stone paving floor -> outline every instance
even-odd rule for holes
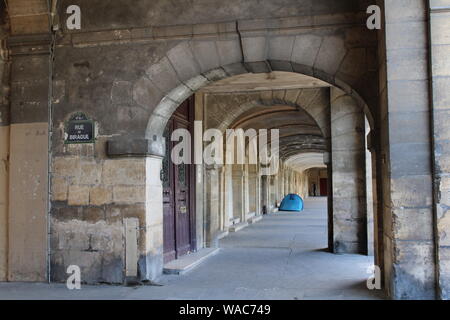
[[[305,201],[305,210],[300,213],[281,212],[265,216],[263,220],[221,240],[220,245],[220,252],[184,275],[165,275],[160,279],[161,286],[142,286],[132,287],[103,285],[99,286],[82,285],[81,290],[68,290],[64,284],[12,283],[0,283],[0,299],[180,299],[268,299],[272,300],[283,299],[383,299],[383,294],[378,291],[371,291],[366,288],[366,281],[369,276],[367,269],[373,262],[373,257],[352,254],[336,255],[326,252],[327,238],[326,199],[322,198],[316,198]]]

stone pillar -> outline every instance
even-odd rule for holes
[[[271,204],[274,208],[275,209],[276,204],[278,201],[278,175],[273,175],[272,178],[272,201],[271,199],[272,203]]]
[[[280,204],[283,199],[284,195],[283,186],[283,171],[284,171],[282,162],[280,160],[280,165],[278,173],[278,198],[277,200]]]
[[[219,223],[219,173],[220,167],[217,165],[205,165],[205,174],[204,183],[205,191],[204,204],[205,218],[204,222],[205,238],[205,247],[218,247]]]
[[[7,281],[8,259],[8,191],[9,171],[8,169],[9,165],[9,126],[4,123],[0,123],[0,281]]]
[[[244,176],[243,165],[232,165],[232,181],[233,203],[233,218],[239,218],[241,222],[245,222],[245,210],[244,212],[245,204],[245,197],[244,180]]]
[[[197,251],[203,248],[204,242],[204,235],[203,231],[204,225],[204,191],[203,189],[204,185],[203,181],[204,177],[204,172],[202,163],[195,166],[195,172],[196,177],[195,188],[195,217],[196,225],[195,223],[196,233],[196,249]],[[226,212],[226,208],[225,199],[223,205],[224,223],[224,229],[226,229],[228,220]],[[221,186],[225,187],[225,173],[224,167],[221,171],[222,182]]]
[[[225,205],[226,223],[226,227],[229,227],[233,218],[233,192],[232,183],[233,185],[232,179],[233,181],[232,174],[232,165],[224,165],[225,187],[224,191],[225,193]]]
[[[225,194],[226,196],[225,189],[225,168],[223,165],[219,170],[219,228],[220,232],[224,232],[226,228],[226,223],[227,217],[225,205]]]
[[[374,131],[371,129],[366,138],[368,152],[366,152],[366,164],[368,159],[370,159],[370,166],[368,163],[366,169],[367,170],[371,169],[370,180],[366,181],[371,183],[371,197],[368,201],[370,200],[372,205],[373,219],[373,252],[375,265],[379,266],[382,271],[383,269],[383,231],[382,208],[379,207],[379,198],[378,191],[380,188],[379,184],[377,183],[379,175],[377,168],[379,167],[378,160],[379,162],[376,146],[376,136]],[[367,173],[366,177],[370,177]]]
[[[140,246],[139,259],[139,265],[141,280],[155,280],[162,274],[163,264],[163,190],[160,177],[161,163],[162,158],[150,156],[145,158],[145,206],[145,222],[143,223],[144,230],[139,232],[145,234],[144,246]]]
[[[380,129],[381,183],[383,187],[382,199],[383,215],[384,268],[385,284],[388,295],[394,299],[435,299],[436,285],[435,245],[433,225],[434,221],[432,205],[432,189],[430,117],[428,29],[426,1],[418,0],[410,0],[406,7],[402,1],[385,0],[383,10],[385,15],[384,24],[379,34],[380,88]]]
[[[257,216],[258,212],[257,208],[258,206],[257,202],[258,196],[258,191],[259,193],[258,186],[257,165],[248,165],[248,169],[249,171],[248,175],[249,203],[249,212],[254,212]]]
[[[432,106],[433,113],[432,118],[433,121],[432,126],[434,141],[433,147],[434,159],[433,167],[434,203],[434,208],[436,216],[435,223],[436,221],[437,257],[436,262],[438,265],[438,293],[440,298],[450,300],[450,89],[450,66],[449,62],[450,56],[450,0],[442,0],[440,1],[431,1],[430,13],[431,55],[431,65],[433,97]]]
[[[373,158],[367,142],[370,136],[370,126],[366,118],[365,120],[365,160],[366,164],[365,168],[366,176],[366,194],[367,230],[367,254],[371,256],[375,255],[374,246],[374,208],[376,208],[374,202],[374,194],[376,194],[376,185],[375,176],[373,176],[374,170],[372,166]]]
[[[247,216],[250,212],[249,207],[249,197],[250,199],[249,190],[249,167],[246,163],[243,168],[243,180],[244,186],[243,190],[244,192],[243,197],[244,195],[243,204],[243,216],[244,220],[242,221],[246,222],[247,220]]]
[[[365,131],[364,114],[362,110],[356,103],[353,98],[345,94],[338,89],[332,88],[331,97],[331,130],[333,209],[333,252],[338,253],[366,253],[367,249],[366,217],[365,184]]]
[[[51,61],[50,52],[51,40],[49,34],[15,37],[11,37],[8,44],[10,48],[12,60],[11,85],[10,167],[9,178],[9,210],[8,233],[9,237],[8,266],[8,281],[47,281],[48,249],[48,232],[47,228],[48,204],[48,123],[49,119],[50,65]]]
[[[256,196],[255,200],[256,204],[256,215],[262,215],[261,198],[261,180],[259,174],[259,169],[258,164],[255,169],[254,177],[256,185],[255,196]]]
[[[9,144],[10,138],[10,122],[9,115],[10,111],[9,96],[9,83],[10,65],[7,50],[0,47],[0,131],[0,281],[7,281],[8,253],[8,214],[9,164],[9,152],[10,148]],[[0,27],[0,42],[8,34]]]

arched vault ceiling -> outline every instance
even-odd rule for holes
[[[326,150],[326,143],[323,137],[321,130],[314,120],[307,112],[302,109],[294,109],[288,106],[264,106],[262,107],[255,107],[248,110],[235,120],[231,127],[235,129],[239,128],[245,130],[253,129],[257,132],[261,129],[265,129],[269,130],[274,129],[279,129],[279,141],[278,152],[280,159],[284,160],[296,154],[303,152],[322,152]]]
[[[275,71],[268,73],[251,73],[238,75],[215,82],[203,88],[202,91],[210,93],[215,92],[225,92],[248,91],[258,91],[264,90],[285,89],[311,88],[324,87],[330,87],[330,84],[315,78],[301,74],[292,73],[290,72]]]
[[[264,113],[256,113],[252,116],[250,115],[242,119],[238,118],[232,126],[234,128],[241,128],[245,130],[249,129],[253,129],[257,130],[262,129],[280,129],[280,132],[284,128],[289,128],[293,126],[302,126],[313,132],[296,132],[299,133],[304,133],[321,135],[321,132],[315,121],[303,110],[287,111],[280,111],[275,109]]]
[[[307,170],[311,168],[326,168],[323,157],[324,157],[323,153],[311,152],[309,153],[303,153],[292,156],[285,161],[285,165],[297,171],[301,172]]]
[[[321,114],[328,108],[330,103],[329,96],[329,88],[305,88],[303,89],[275,90],[252,92],[220,93],[206,94],[204,98],[207,118],[206,128],[216,128],[222,131],[229,128],[236,127],[238,121],[242,121],[260,114],[276,110],[281,111],[291,111],[300,110],[315,119],[323,133],[325,129]]]
[[[303,153],[324,153],[327,149],[326,142],[324,138],[319,136],[296,134],[298,135],[294,135],[280,138],[278,148],[273,148],[273,152],[278,152],[280,159],[284,161],[296,155]]]

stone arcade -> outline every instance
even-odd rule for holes
[[[450,61],[450,0],[266,0],[194,1],[135,0],[130,7],[129,1],[75,0],[11,0],[1,1],[0,104],[0,281],[65,282],[69,265],[79,265],[84,283],[123,283],[130,279],[156,281],[167,264],[194,252],[218,245],[219,240],[272,212],[287,193],[297,193],[303,196],[328,196],[328,249],[334,253],[373,254],[382,274],[384,291],[392,299],[449,299],[450,289]],[[173,146],[166,136],[176,128],[192,130],[194,121],[203,121],[203,131],[210,129],[280,129],[278,174],[262,175],[260,165],[173,165],[166,156]],[[95,123],[95,141],[87,144],[65,144],[65,124],[75,112],[82,112]],[[381,30],[368,30],[366,8],[375,4],[382,8]],[[81,30],[66,30],[67,6],[78,5],[81,10]],[[253,152],[246,145],[246,159]]]

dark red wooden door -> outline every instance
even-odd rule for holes
[[[163,200],[164,214],[163,218],[164,246],[164,262],[168,262],[186,254],[194,248],[194,240],[195,238],[193,230],[194,225],[192,200],[193,192],[193,178],[192,180],[193,169],[190,164],[174,164],[171,159],[171,155],[173,147],[180,142],[171,142],[170,136],[174,130],[184,128],[191,132],[191,127],[193,108],[193,99],[191,98],[182,104],[177,110],[168,122],[164,134],[166,142],[166,152],[161,173],[161,178],[163,185]]]
[[[189,166],[188,164],[179,164],[174,166],[175,178],[175,212],[176,234],[176,246],[177,256],[183,255],[189,252],[190,248],[190,210],[189,187],[190,183]],[[189,129],[188,125],[181,122],[175,121],[177,129],[182,128]]]
[[[170,261],[176,258],[175,241],[175,227],[174,204],[174,172],[172,163],[170,157],[172,146],[170,139],[171,134],[173,130],[173,122],[171,119],[167,125],[164,134],[166,145],[166,153],[162,163],[161,178],[163,186],[163,238],[164,258],[164,262]]]
[[[320,196],[327,196],[328,193],[327,178],[321,178],[320,181]]]

